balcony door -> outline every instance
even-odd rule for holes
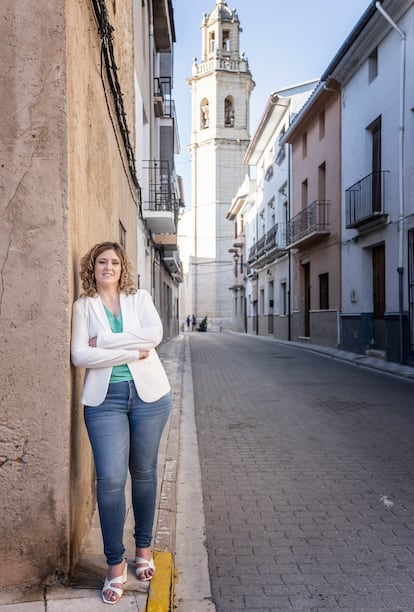
[[[382,189],[381,178],[382,162],[381,149],[382,145],[381,130],[381,116],[370,126],[372,141],[372,213],[381,212],[382,210]]]

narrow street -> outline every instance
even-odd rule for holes
[[[193,333],[190,338],[195,404],[212,594],[218,612],[311,610],[376,612],[383,611],[414,611],[414,383],[345,363],[300,349],[249,336]]]

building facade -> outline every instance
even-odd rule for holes
[[[171,3],[164,0],[155,0],[139,6],[134,4],[135,53],[134,70],[136,125],[136,169],[141,191],[140,210],[138,216],[138,285],[151,293],[163,322],[164,340],[179,334],[179,286],[182,281],[182,267],[177,240],[179,212],[184,202],[184,197],[181,179],[175,172],[175,155],[179,153],[179,137],[173,93],[173,67],[175,34]],[[140,32],[152,33],[144,44]]]
[[[245,327],[247,332],[264,335],[271,334],[284,339],[289,339],[290,331],[289,305],[291,277],[291,270],[287,239],[287,225],[290,214],[289,205],[291,156],[289,146],[281,142],[292,119],[304,104],[318,81],[310,81],[272,93],[268,100],[258,126],[247,149],[244,162],[249,167],[249,174],[236,195],[228,214],[228,219],[234,222],[234,241],[231,249],[234,259],[233,307],[234,327],[240,329],[241,294],[245,294]]]
[[[192,132],[190,150],[192,161],[192,246],[189,266],[190,282],[186,284],[186,304],[184,308],[187,313],[194,313],[198,320],[207,315],[210,329],[220,329],[230,325],[232,314],[232,303],[229,288],[232,283],[232,263],[228,251],[233,241],[226,217],[232,199],[244,176],[243,158],[249,142],[249,104],[250,94],[254,86],[246,57],[240,51],[240,24],[236,11],[229,8],[226,2],[217,0],[214,8],[208,15],[204,15],[201,28],[202,36],[202,62],[195,61],[189,82],[192,98]]]
[[[341,307],[341,186],[340,90],[337,84],[321,82],[308,101],[297,115],[282,139],[282,143],[290,143],[292,152],[290,214],[287,226],[287,243],[291,258],[292,271],[290,288],[291,294],[291,339],[334,347],[340,346],[339,318]]]
[[[369,352],[392,361],[414,363],[414,240],[414,178],[412,170],[414,163],[414,140],[413,117],[414,83],[412,78],[414,58],[414,5],[412,1],[395,1],[385,0],[380,4],[372,3],[321,78],[333,78],[340,83],[342,91],[342,220],[343,232],[342,255],[342,310],[341,317],[342,339],[341,344],[344,349],[359,353]]]
[[[288,187],[286,245],[289,262],[284,273],[282,253],[272,262],[272,251],[266,246],[281,242],[276,238],[283,216],[272,209],[283,202],[280,182],[269,189],[278,172],[276,157],[261,150],[259,132],[253,138],[247,152],[257,164],[256,201],[245,210],[243,229],[248,267],[242,277],[239,270],[233,279],[232,292],[246,295],[247,321],[246,330],[250,333],[271,334],[278,338],[342,348],[357,353],[366,353],[401,363],[414,364],[414,297],[413,154],[413,82],[412,78],[414,4],[412,0],[371,2],[321,77],[320,83],[304,106],[288,119],[288,126],[276,144],[286,147],[289,162],[286,170]],[[237,202],[245,197],[245,185],[234,198],[228,217],[233,221],[240,212]],[[274,315],[284,313],[286,303],[287,328],[283,328]],[[277,227],[270,231],[273,218]],[[285,297],[284,276],[287,280]]]
[[[140,178],[141,160],[153,157],[147,144],[139,155],[135,143],[150,139],[154,78],[166,74],[155,71],[153,61],[159,54],[158,37],[173,43],[172,2],[123,2],[99,0],[84,2],[28,2],[5,0],[0,9],[4,35],[0,42],[2,56],[1,123],[1,176],[2,190],[0,236],[1,283],[0,332],[1,377],[0,446],[2,489],[0,508],[2,519],[0,589],[22,588],[67,579],[77,560],[95,508],[93,463],[79,399],[84,374],[70,365],[71,306],[81,291],[78,273],[80,258],[94,243],[106,240],[122,242],[144,281],[140,284],[152,291],[159,307],[163,305],[163,282],[178,293],[165,250],[161,249],[144,217]],[[135,105],[138,80],[145,112],[136,112]],[[148,248],[150,257],[144,264],[140,254]],[[152,271],[159,265],[160,281]],[[156,159],[164,159],[164,152],[157,153]],[[156,42],[151,46],[153,28]]]

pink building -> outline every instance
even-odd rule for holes
[[[340,91],[335,82],[320,84],[291,124],[283,140],[292,145],[292,157],[290,187],[290,216],[287,233],[288,248],[291,254],[291,339],[327,346],[339,346],[339,318],[341,299],[341,269],[340,265],[341,243],[341,227],[340,124]]]

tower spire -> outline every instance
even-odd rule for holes
[[[240,23],[236,11],[229,8],[225,0],[216,0],[213,10],[203,17],[201,28],[202,38],[202,57],[200,62],[194,62],[191,77],[188,81],[192,92],[192,140],[190,146],[192,161],[192,202],[194,250],[191,256],[188,286],[191,290],[191,303],[187,307],[188,312],[194,312],[197,318],[208,317],[209,330],[230,328],[233,312],[233,301],[229,289],[233,279],[233,268],[229,250],[233,246],[232,226],[226,218],[231,202],[244,178],[246,169],[242,162],[250,139],[249,130],[249,100],[254,84],[245,55],[240,53]]]

